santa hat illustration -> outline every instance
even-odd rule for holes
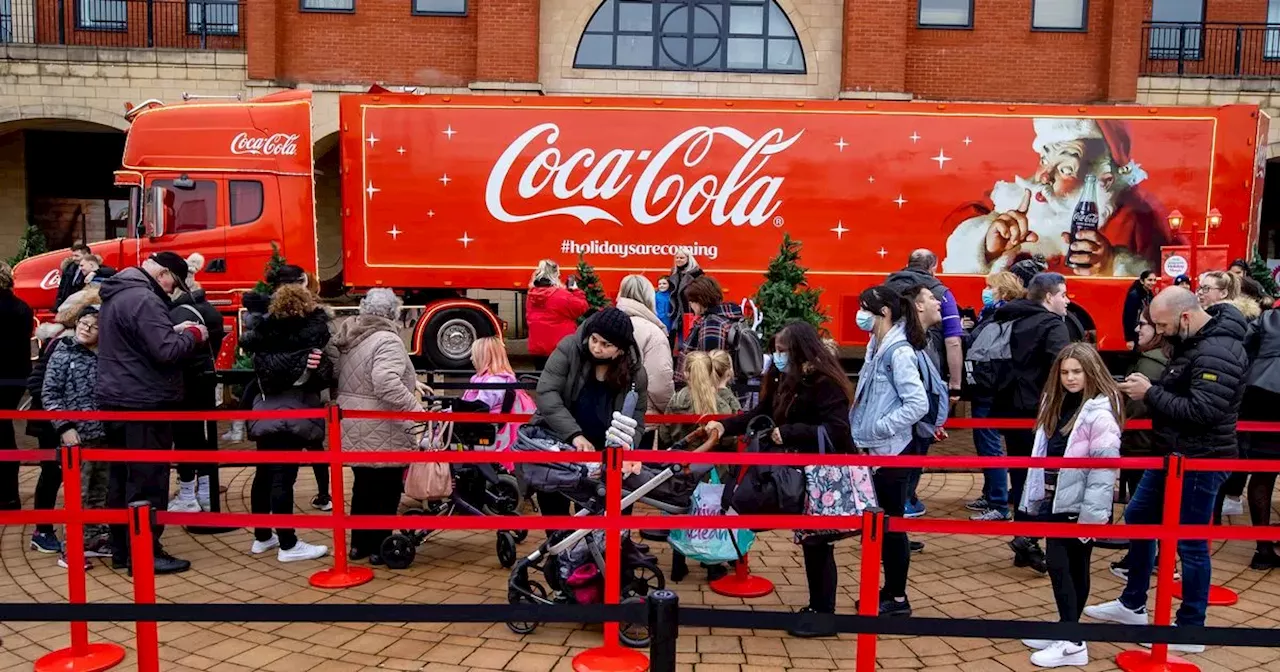
[[[1116,180],[1126,188],[1131,188],[1146,179],[1147,175],[1130,157],[1131,142],[1126,122],[1120,120],[1068,118],[1037,118],[1032,121],[1036,135],[1033,144],[1034,151],[1043,155],[1049,145],[1062,142],[1094,139],[1104,141],[1110,155]]]

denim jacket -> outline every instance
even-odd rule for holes
[[[851,432],[855,446],[872,454],[885,455],[899,455],[912,441],[913,426],[928,412],[928,400],[917,364],[916,353],[913,347],[890,348],[894,343],[905,340],[905,326],[899,321],[885,335],[883,343],[877,343],[874,335],[868,346],[868,355],[860,372],[854,405],[850,413]],[[892,356],[884,356],[892,350]]]

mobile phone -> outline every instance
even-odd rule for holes
[[[1113,379],[1118,383],[1123,383],[1127,381],[1127,375],[1112,375]]]
[[[959,315],[963,318],[967,318],[971,320],[976,322],[978,317],[976,312],[973,308],[963,307],[959,309]]]
[[[576,277],[570,277],[568,284],[569,289],[577,289],[577,282]]]

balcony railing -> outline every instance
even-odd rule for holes
[[[0,0],[0,44],[57,45],[101,47],[243,50],[245,46],[245,0]]]
[[[1280,24],[1240,24],[1147,22],[1143,28],[1140,74],[1147,75],[1246,78],[1261,78],[1280,77]]]

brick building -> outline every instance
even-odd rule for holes
[[[921,0],[866,2],[847,0],[0,0],[0,253],[9,255],[26,223],[40,224],[55,243],[110,234],[113,196],[106,171],[121,142],[123,104],[154,97],[172,101],[183,94],[252,96],[289,87],[316,91],[315,146],[320,224],[337,238],[337,93],[364,90],[371,83],[436,92],[690,96],[1088,103],[1131,102],[1166,105],[1256,102],[1275,112],[1280,106],[1280,0]],[[33,155],[87,149],[106,158],[87,162],[85,181],[56,178],[57,161]],[[322,251],[322,264],[335,272],[341,258],[332,243]],[[1273,124],[1269,157],[1280,155],[1280,124]],[[1280,197],[1268,197],[1264,225],[1271,220]],[[77,142],[84,132],[106,135],[94,144]],[[1264,237],[1265,251],[1276,257],[1273,239]]]

